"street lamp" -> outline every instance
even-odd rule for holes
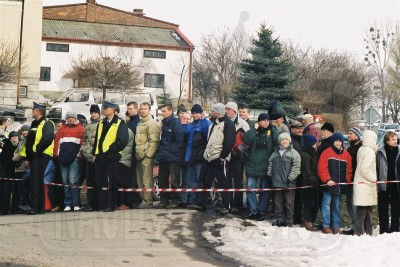
[[[17,86],[17,99],[16,108],[18,108],[20,103],[20,95],[21,77],[22,59],[22,44],[23,30],[24,12],[24,8],[25,0],[22,0],[21,20],[20,32],[19,45],[19,54],[18,67]]]

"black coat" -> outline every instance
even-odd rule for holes
[[[12,159],[15,151],[18,145],[18,143],[17,142],[14,146],[12,143],[9,139],[4,139],[3,142],[4,143],[1,154],[0,155],[0,162],[3,168],[4,172],[4,176],[7,178],[15,178],[15,163]]]

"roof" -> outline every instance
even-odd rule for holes
[[[45,40],[45,38],[66,39],[80,41],[93,41],[107,43],[111,42],[116,44],[120,43],[143,44],[180,47],[189,47],[189,44],[185,41],[185,37],[180,34],[180,32],[175,29],[158,28],[113,24],[97,23],[78,21],[59,20],[51,19],[43,19],[42,28],[42,35]]]

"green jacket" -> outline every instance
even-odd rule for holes
[[[119,162],[130,168],[131,168],[132,160],[132,153],[133,149],[134,135],[131,129],[128,128],[128,131],[129,137],[127,146],[121,151],[121,158]]]
[[[249,155],[246,161],[246,175],[249,177],[266,177],[268,168],[268,159],[272,154],[275,148],[278,144],[278,139],[279,133],[275,127],[270,127],[262,129],[260,126],[258,129],[252,128],[244,134],[244,143],[249,145]]]
[[[93,146],[95,142],[97,126],[101,119],[100,117],[96,120],[91,119],[91,123],[87,124],[85,127],[85,131],[83,144],[81,148],[81,151],[83,155],[85,160],[89,162],[93,162],[93,157],[92,152]]]

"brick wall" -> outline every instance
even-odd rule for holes
[[[48,19],[59,19],[83,21],[116,24],[143,26],[163,28],[175,28],[174,24],[167,23],[146,17],[134,15],[131,13],[104,6],[91,3],[84,3],[86,4],[81,4],[58,6],[51,7],[53,6],[44,7],[43,12],[43,18]]]

